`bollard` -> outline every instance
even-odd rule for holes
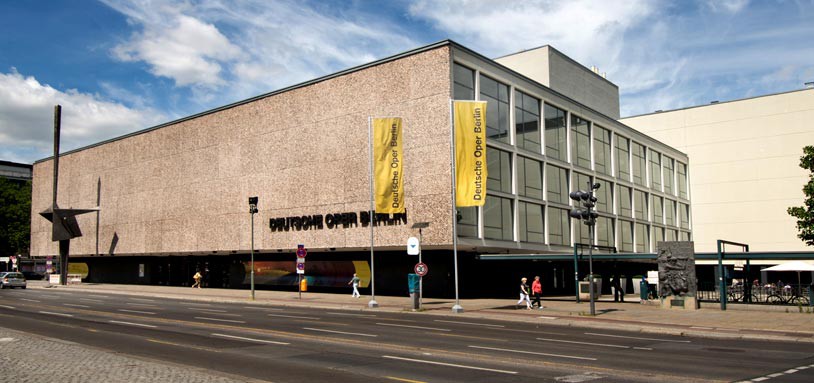
[[[300,282],[300,291],[303,292],[307,292],[307,278],[302,278],[302,280]]]
[[[646,303],[648,299],[649,287],[647,282],[645,278],[641,278],[643,279],[640,282],[640,303],[642,304]]]
[[[408,276],[408,290],[410,295],[412,306],[412,310],[419,310],[419,281],[420,277],[416,274],[409,273]]]
[[[814,282],[812,282],[809,287],[809,305],[810,307],[814,306]]]

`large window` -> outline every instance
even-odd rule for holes
[[[518,156],[517,173],[518,194],[521,196],[543,200],[542,163],[538,161],[524,157]]]
[[[627,252],[634,252],[633,231],[634,231],[633,222],[623,220],[619,220],[620,232],[620,240],[619,247],[620,251]]]
[[[597,198],[596,206],[596,210],[600,212],[613,213],[613,184],[610,182],[599,178],[595,178],[595,183],[599,183],[600,187],[599,189],[595,190],[595,195]]]
[[[680,228],[685,229],[689,229],[689,204],[679,203],[678,205]]]
[[[487,162],[488,166],[487,189],[497,191],[508,193],[512,192],[510,153],[489,147],[487,147]]]
[[[512,208],[512,200],[510,199],[487,195],[484,207],[484,237],[488,239],[507,240],[513,240],[513,230],[512,223],[513,219]]]
[[[590,169],[591,165],[590,140],[590,122],[572,114],[571,115],[572,147],[572,163],[575,165]]]
[[[454,92],[453,97],[457,100],[474,100],[475,98],[474,71],[463,66],[455,62],[454,67]]]
[[[632,213],[631,190],[630,188],[621,185],[617,185],[617,191],[618,207],[619,209],[618,214],[625,217],[629,218],[633,216]]]
[[[560,245],[571,246],[569,222],[571,218],[569,217],[567,209],[563,209],[548,207],[548,214],[549,238],[549,244],[554,245]]]
[[[654,248],[655,246],[657,251],[658,242],[663,242],[664,240],[664,233],[665,229],[661,227],[654,227],[653,230],[653,238]]]
[[[679,237],[681,241],[690,241],[691,239],[690,233],[688,232],[682,231],[679,233]]]
[[[544,109],[545,127],[546,156],[567,162],[567,136],[566,113],[565,111],[545,103]]]
[[[516,146],[537,153],[541,153],[541,139],[539,126],[540,122],[539,100],[535,98],[518,91],[515,91],[515,112],[516,134]]]
[[[543,210],[543,206],[541,205],[529,203],[521,201],[519,204],[519,241],[529,242],[544,243],[545,241]]]
[[[678,193],[679,197],[686,199],[688,198],[687,175],[687,166],[681,162],[677,162],[677,167],[678,189]]]
[[[646,186],[646,172],[647,168],[645,154],[646,156],[646,150],[644,146],[633,141],[632,146],[632,158],[633,180],[634,183],[641,186]]]
[[[651,188],[661,192],[662,181],[661,183],[661,154],[652,150],[650,152],[650,184]]]
[[[673,196],[675,193],[673,185],[674,185],[674,178],[675,174],[674,169],[674,160],[668,157],[664,156],[663,159],[663,165],[664,177],[663,181],[664,187],[664,192]]]
[[[675,217],[676,217],[676,202],[672,200],[666,199],[665,202],[665,225],[675,226],[677,225]]]
[[[665,241],[676,241],[678,238],[678,232],[675,230],[667,229],[665,232]]]
[[[569,199],[568,182],[568,171],[562,168],[550,165],[546,165],[547,197],[549,201],[556,202],[564,204],[568,204]]]
[[[629,139],[616,135],[615,158],[616,156],[616,176],[621,179],[626,181],[630,181],[630,156]]]
[[[457,228],[457,235],[463,237],[478,237],[478,217],[477,213],[478,211],[476,207],[459,207],[457,210],[458,219]]]
[[[663,205],[663,198],[658,196],[652,195],[652,211],[653,223],[664,224]]]
[[[609,247],[614,246],[614,234],[613,219],[606,217],[598,217],[596,223],[596,229],[597,245],[602,246],[607,246]]]
[[[646,220],[648,216],[647,203],[647,195],[644,191],[638,190],[634,190],[634,217],[638,220]]]
[[[582,244],[590,244],[590,234],[588,226],[586,225],[580,220],[573,219],[574,231],[574,242]]]
[[[493,140],[510,143],[509,130],[509,87],[481,74],[480,79],[480,100],[487,101],[487,126],[486,133],[488,138]]]
[[[594,153],[595,171],[609,175],[613,175],[611,164],[611,131],[597,126],[594,127]]]
[[[647,225],[639,223],[635,224],[635,242],[636,252],[643,253],[649,251],[649,230]]]
[[[587,175],[575,172],[572,172],[572,180],[573,182],[571,190],[574,191],[580,190],[585,191],[589,191],[588,188],[589,184],[591,181],[591,177]]]

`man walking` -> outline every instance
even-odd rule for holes
[[[355,298],[359,298],[360,296],[360,292],[359,294],[358,288],[360,280],[357,275],[358,274],[354,273],[352,278],[349,282],[348,285],[352,285],[353,289],[352,297]]]
[[[542,287],[539,275],[535,277],[531,287],[532,293],[534,299],[532,303],[532,309],[536,304],[538,307],[538,309],[544,309],[541,303]]]
[[[193,288],[198,287],[196,288],[201,288],[202,276],[200,272],[201,271],[196,271],[196,272],[193,277],[194,283],[191,287]]]

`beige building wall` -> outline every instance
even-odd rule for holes
[[[798,251],[811,250],[797,237],[796,220],[785,212],[789,206],[802,206],[804,197],[802,188],[809,178],[807,172],[798,166],[804,145],[814,145],[814,89],[804,90],[626,118],[620,121],[686,153],[692,165],[689,171],[693,232],[696,251],[705,252],[716,251],[716,240],[721,239],[750,244],[750,251]]]
[[[408,226],[417,220],[434,222],[422,235],[426,246],[451,244],[449,137],[450,46],[443,45],[347,72],[175,122],[60,156],[59,207],[87,208],[96,206],[98,184],[100,202],[98,246],[101,254],[151,254],[156,255],[249,252],[251,236],[248,197],[259,196],[259,213],[255,217],[255,250],[291,252],[300,243],[311,249],[361,249],[370,247],[370,228],[359,227],[270,233],[268,222],[271,217],[369,211],[368,116],[399,116],[404,117],[405,183],[408,224],[375,229],[377,249],[404,248],[408,237],[416,234]],[[51,224],[38,214],[50,206],[52,195],[52,159],[34,164],[31,255],[58,255],[58,244],[51,241]],[[78,217],[84,236],[71,241],[71,255],[93,255],[97,249],[96,213]]]

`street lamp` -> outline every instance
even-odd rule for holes
[[[592,251],[594,244],[594,230],[598,213],[594,210],[597,200],[596,196],[594,196],[594,190],[600,189],[600,183],[592,183],[588,180],[588,191],[579,190],[570,193],[569,197],[575,201],[575,207],[569,212],[569,216],[573,218],[581,219],[584,224],[588,226],[589,230],[589,284],[590,306],[590,315],[595,316],[594,281],[592,267]],[[581,203],[582,208],[577,207],[576,203]]]
[[[418,256],[419,254],[418,262],[422,264],[422,229],[429,227],[430,223],[428,222],[418,222],[413,224],[411,228],[415,229],[419,229],[419,251]],[[422,301],[423,293],[423,276],[419,276],[419,304],[418,309],[421,310]]]
[[[251,247],[250,251],[251,257],[250,265],[251,267],[250,278],[251,296],[251,300],[255,300],[255,295],[254,276],[255,272],[254,259],[254,215],[259,212],[257,207],[258,203],[258,196],[249,197],[249,203],[251,218]]]

